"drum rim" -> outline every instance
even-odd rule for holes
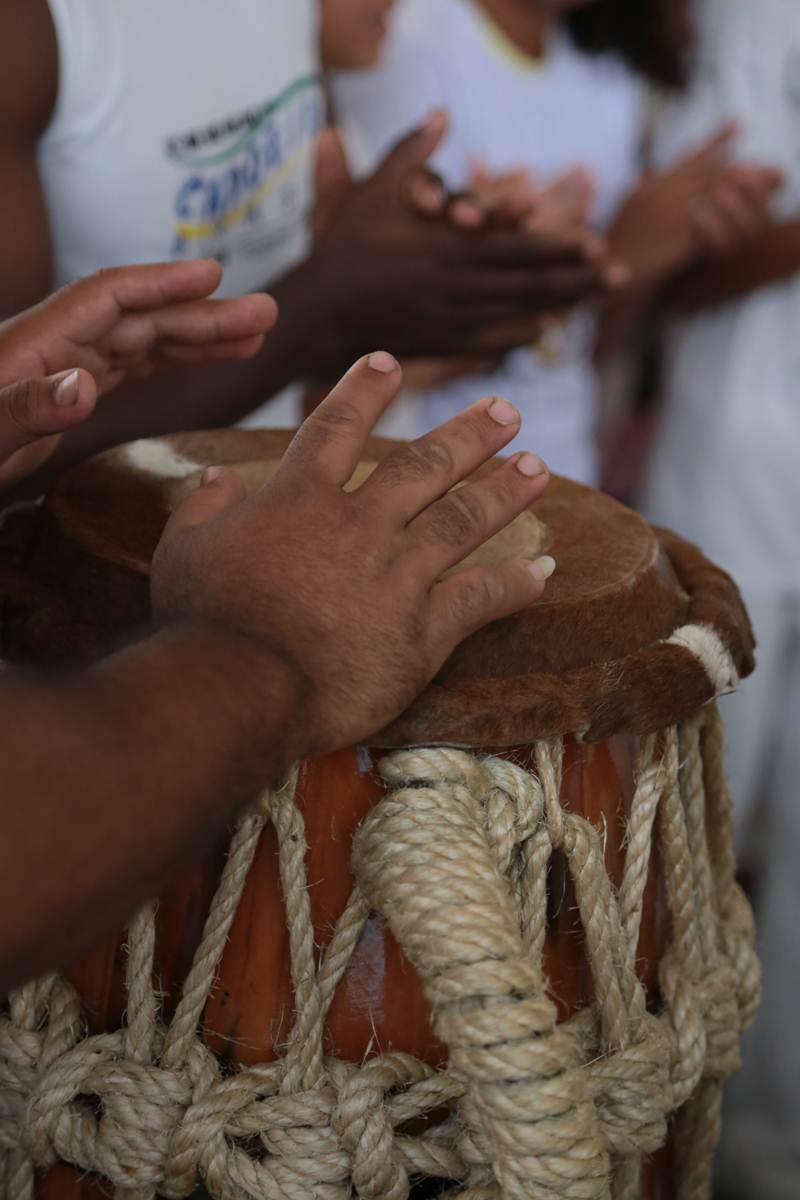
[[[590,592],[594,617],[606,623],[605,640],[588,648],[579,610],[563,581],[569,566],[555,576],[542,603],[512,619],[515,635],[501,674],[491,656],[508,641],[509,622],[501,622],[466,641],[439,676],[395,722],[368,740],[377,749],[439,744],[477,748],[512,748],[548,738],[572,735],[584,741],[599,741],[618,733],[646,735],[687,717],[723,691],[729,691],[754,668],[754,636],[736,584],[689,543],[665,530],[651,530],[641,518],[610,498],[554,476],[557,505],[594,505],[614,526],[618,541],[630,534],[636,543],[630,555],[630,587],[625,572],[614,577],[615,594],[599,585]],[[151,554],[169,514],[168,501],[129,464],[144,452],[165,449],[183,457],[194,471],[213,461],[221,465],[255,460],[254,446],[273,459],[287,446],[293,431],[250,430],[204,431],[141,441],[109,451],[63,475],[45,501],[44,514],[90,558],[139,575],[145,592]],[[127,545],[115,536],[110,503],[93,526],[85,522],[87,497],[105,487],[142,517]],[[541,669],[516,672],[516,662],[539,651],[548,637],[549,621],[568,649]],[[370,440],[364,457],[382,457],[399,443],[379,438]],[[547,497],[533,511],[546,509]],[[554,546],[557,558],[565,547]],[[587,600],[578,588],[577,601]],[[706,647],[698,658],[698,643]]]

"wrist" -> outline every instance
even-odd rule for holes
[[[178,622],[161,630],[116,658],[100,664],[95,673],[99,681],[111,674],[118,680],[132,666],[135,677],[145,668],[142,689],[144,703],[150,703],[151,676],[157,676],[158,710],[162,714],[164,735],[168,737],[170,724],[185,725],[190,723],[196,752],[222,764],[222,773],[236,779],[245,793],[277,781],[304,753],[306,728],[303,716],[310,690],[301,671],[279,648],[221,628]],[[135,691],[127,693],[135,705]]]
[[[276,331],[283,336],[291,359],[302,366],[301,375],[310,383],[339,378],[352,364],[358,353],[356,339],[348,335],[347,288],[343,293],[341,265],[335,253],[328,250],[323,243],[313,248],[307,259],[276,284],[270,291],[278,303],[279,317]]]
[[[279,778],[299,759],[305,756],[308,733],[306,715],[310,708],[311,683],[295,661],[278,643],[210,626],[178,626],[171,635],[188,645],[202,687],[206,675],[216,688],[218,702],[225,707],[240,734],[242,748],[239,752],[252,759],[254,771],[271,782]]]
[[[623,229],[617,233],[612,229],[609,233],[607,240],[609,251],[614,260],[623,264],[629,272],[629,279],[622,290],[629,294],[649,291],[659,286],[681,268],[685,261],[691,261],[690,247],[686,247],[685,253],[651,243],[645,245],[637,238],[629,236]]]
[[[310,256],[272,288],[271,292],[279,306],[279,322],[269,340],[275,345],[276,335],[283,339],[287,355],[295,367],[301,363],[301,370],[293,373],[309,381],[338,377],[349,367],[354,356],[346,338],[342,318],[342,297],[339,288],[330,286],[331,272],[326,253],[312,248]]]

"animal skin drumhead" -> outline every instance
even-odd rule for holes
[[[551,540],[549,530],[531,511],[526,511],[482,546],[448,574],[464,570],[476,565],[493,565],[517,558],[535,559],[547,551]],[[279,458],[239,462],[232,466],[243,482],[250,495],[273,479],[280,462]],[[199,485],[200,471],[174,483],[170,497],[174,507]],[[350,480],[345,486],[346,491],[356,491],[379,465],[374,461],[364,461],[359,464]]]

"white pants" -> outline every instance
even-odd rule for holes
[[[728,1086],[718,1175],[724,1197],[734,1200],[800,1200],[800,890],[800,592],[777,595],[754,592],[746,596],[759,643],[757,674],[742,685],[742,691],[723,704],[727,736],[729,773],[737,814],[741,858],[755,860],[760,879],[756,901],[759,947],[763,970],[763,1003],[756,1024],[745,1040],[743,1071]]]

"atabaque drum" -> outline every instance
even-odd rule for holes
[[[752,669],[752,634],[735,585],[694,548],[590,489],[556,478],[544,498],[485,553],[553,553],[559,567],[540,603],[467,639],[408,711],[363,744],[300,766],[278,787],[264,792],[216,852],[71,971],[32,983],[8,999],[0,1028],[0,1195],[55,1200],[99,1195],[180,1200],[198,1193],[219,1200],[400,1200],[419,1193],[477,1200],[699,1200],[709,1196],[723,1080],[737,1067],[740,1036],[757,1004],[758,980],[749,910],[736,884],[716,699]],[[229,431],[144,441],[108,453],[62,477],[36,516],[24,565],[27,590],[17,594],[5,627],[7,658],[51,664],[86,661],[148,627],[148,565],[168,515],[210,464],[232,464],[252,489],[266,484],[289,440],[285,432]],[[353,487],[392,448],[373,439]]]

